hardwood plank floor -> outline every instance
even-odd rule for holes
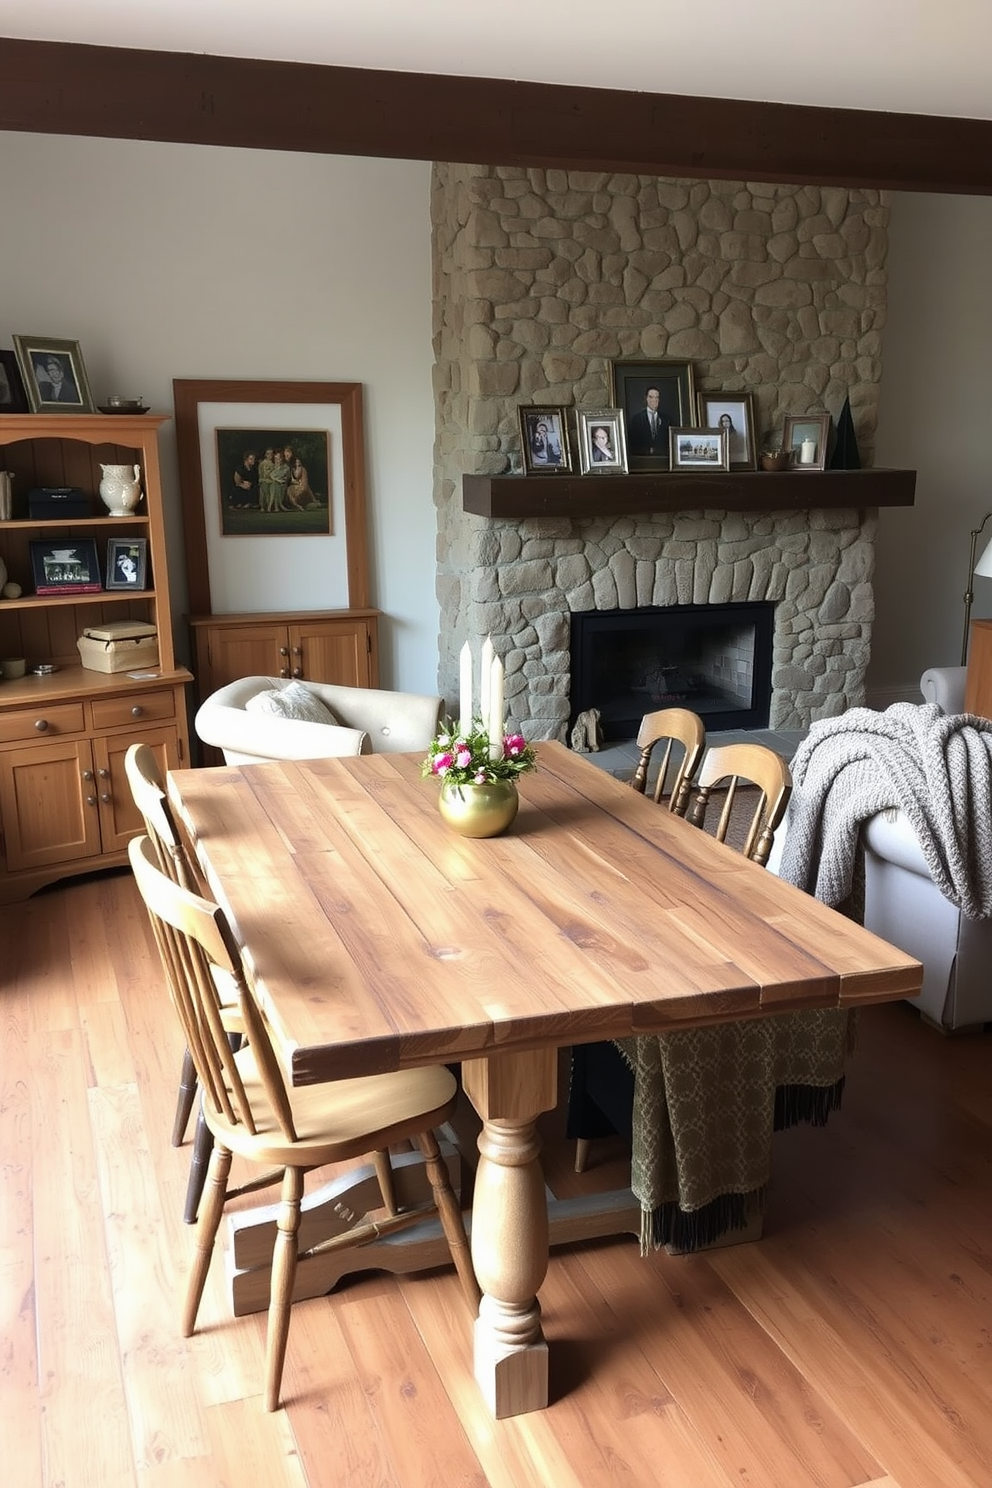
[[[212,1269],[195,1338],[181,1340],[177,1322],[194,1233],[180,1221],[190,1151],[168,1145],[182,1049],[139,900],[126,872],[77,880],[0,911],[0,1480],[12,1488],[194,1488],[255,1482],[269,1488],[641,1488],[986,1488],[992,1478],[992,1034],[942,1039],[905,1003],[864,1011],[842,1111],[825,1128],[780,1134],[762,1241],[693,1257],[641,1256],[631,1239],[556,1250],[541,1298],[552,1351],[551,1409],[498,1424],[489,1419],[471,1377],[471,1331],[453,1272],[399,1279],[370,1273],[294,1310],[284,1382],[285,1410],[269,1416],[261,1408],[264,1315],[232,1319],[220,1257]],[[547,1169],[566,1184],[571,1157],[557,1113],[545,1123]],[[623,1163],[609,1143],[595,1145],[590,1183],[605,1183]]]

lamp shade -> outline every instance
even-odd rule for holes
[[[992,577],[992,539],[984,549],[974,568],[974,574],[983,577]]]

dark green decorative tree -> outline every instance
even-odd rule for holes
[[[834,470],[855,470],[861,468],[861,463],[854,423],[850,406],[850,400],[847,396],[836,422],[836,435],[833,449],[828,468]]]

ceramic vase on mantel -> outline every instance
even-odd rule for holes
[[[102,478],[99,484],[99,493],[111,516],[122,517],[133,515],[136,508],[142,497],[140,482],[140,465],[110,464],[101,464]]]
[[[453,830],[463,836],[479,838],[496,836],[506,831],[516,816],[518,808],[518,794],[516,782],[508,780],[500,780],[483,784],[461,784],[445,781],[441,784],[438,805],[440,816]]]

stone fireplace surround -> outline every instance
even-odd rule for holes
[[[686,511],[610,517],[608,479],[602,481],[602,516],[483,519],[461,509],[461,475],[505,473],[519,467],[518,404],[608,405],[610,359],[671,356],[691,360],[698,388],[752,391],[759,433],[780,428],[784,412],[833,411],[850,395],[863,461],[869,463],[875,425],[884,303],[887,209],[879,192],[725,182],[678,182],[603,174],[444,165],[434,172],[436,410],[440,688],[451,699],[457,694],[457,654],[464,639],[492,638],[506,666],[507,712],[531,738],[565,738],[569,715],[569,616],[576,611],[763,600],[775,603],[770,727],[794,729],[863,701],[871,638],[876,510],[719,511],[691,509],[691,475],[686,476]]]

